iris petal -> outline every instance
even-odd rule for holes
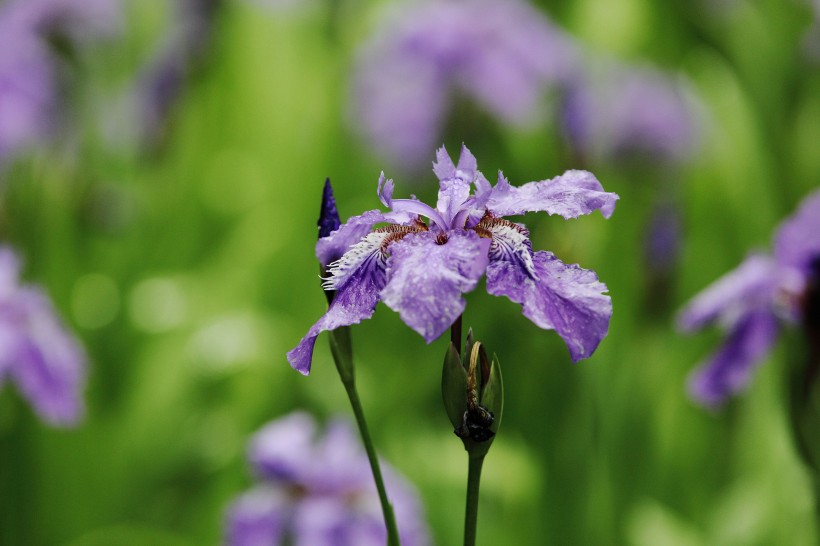
[[[387,306],[398,312],[405,323],[424,337],[428,343],[437,338],[460,316],[466,305],[461,293],[473,290],[487,266],[487,253],[490,241],[479,237],[474,232],[448,232],[448,240],[442,244],[437,243],[437,234],[426,232],[411,234],[391,245],[387,273],[388,281],[381,294],[382,299]]]
[[[704,364],[694,371],[689,381],[689,390],[693,397],[703,404],[712,406],[720,404],[729,396],[743,389],[748,382],[752,372],[774,343],[778,332],[778,326],[776,318],[772,313],[764,309],[758,309],[743,316],[734,326],[722,347]]]
[[[552,179],[528,183],[518,187],[511,186],[501,173],[486,206],[494,214],[498,216],[518,215],[527,212],[545,211],[551,214],[557,214],[567,219],[573,218],[600,210],[605,218],[609,218],[613,212],[618,198],[616,194],[604,191],[600,183],[594,175],[586,171],[571,170]]]
[[[555,330],[565,342],[574,362],[590,356],[607,333],[612,312],[611,298],[605,294],[607,287],[599,281],[595,273],[575,265],[566,265],[549,252],[539,251],[532,255],[533,266],[538,280],[533,279],[519,261],[507,259],[492,259],[487,269],[487,289],[490,294],[507,297],[511,300],[522,305],[524,315],[541,328]]]
[[[719,319],[729,326],[753,309],[769,306],[778,282],[778,272],[775,263],[767,256],[754,254],[747,257],[742,264],[716,281],[697,296],[678,316],[678,327],[684,331],[693,331]]]
[[[292,367],[306,376],[310,371],[315,340],[321,332],[355,324],[371,317],[379,300],[379,293],[385,285],[385,265],[382,244],[390,234],[386,232],[374,232],[352,247],[339,261],[332,264],[330,269],[331,277],[326,280],[326,288],[336,290],[335,296],[328,310],[310,329],[307,334],[296,347],[287,353],[287,358]]]

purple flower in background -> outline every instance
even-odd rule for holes
[[[781,224],[774,238],[774,256],[752,254],[735,270],[727,274],[697,296],[679,315],[679,327],[685,331],[693,331],[712,323],[719,323],[728,333],[723,346],[693,373],[689,385],[692,396],[704,405],[718,405],[731,395],[743,389],[748,382],[753,370],[769,351],[776,340],[779,329],[779,318],[791,322],[801,321],[802,299],[809,280],[820,273],[817,269],[820,258],[820,191],[815,191],[806,198],[796,213]]]
[[[83,411],[81,393],[85,380],[86,357],[83,351],[77,342],[65,329],[46,295],[38,288],[19,285],[20,264],[13,251],[6,247],[0,247],[0,386],[10,377],[46,423],[63,426],[74,424],[81,418]]]
[[[234,502],[228,512],[227,546],[273,546],[284,544],[299,546],[384,546],[387,537],[378,496],[366,456],[353,430],[346,421],[338,420],[331,422],[322,436],[317,438],[316,422],[307,413],[295,412],[269,424],[256,435],[250,444],[249,459],[261,482]],[[429,534],[423,519],[420,504],[413,487],[382,461],[384,476],[398,524],[401,543],[405,546],[425,546],[429,544]]]
[[[469,98],[504,123],[524,126],[538,120],[545,93],[551,84],[569,81],[578,57],[573,42],[542,13],[522,0],[456,0],[404,4],[393,9],[378,25],[379,31],[363,45],[357,59],[352,90],[351,123],[379,153],[402,169],[413,169],[423,164],[429,152],[441,138],[441,133],[451,106],[464,97]]]
[[[533,252],[527,229],[502,217],[543,210],[569,219],[598,210],[608,219],[619,196],[606,192],[590,172],[571,170],[555,178],[512,187],[499,171],[498,183],[493,187],[477,169],[476,158],[463,146],[458,165],[454,165],[444,148],[439,149],[433,169],[441,183],[436,208],[414,199],[393,199],[393,182],[381,175],[378,186],[379,199],[391,212],[372,210],[353,217],[328,236],[317,241],[316,253],[320,263],[328,263],[328,256],[344,254],[330,266],[324,287],[337,293],[327,312],[287,356],[291,365],[303,374],[309,374],[315,341],[319,333],[360,322],[371,317],[379,300],[400,314],[403,321],[430,342],[442,335],[462,313],[466,304],[461,294],[472,290],[486,271],[488,293],[502,295],[523,306],[524,315],[541,328],[555,330],[566,343],[574,362],[591,355],[607,332],[612,309],[607,289],[594,272],[561,262],[550,251]],[[378,222],[388,225],[371,231]]]
[[[628,156],[649,156],[655,163],[659,159],[681,161],[693,153],[697,132],[695,104],[679,82],[653,69],[607,66],[602,69],[593,67],[585,79],[579,79],[571,84],[566,91],[561,113],[563,130],[570,145],[578,155],[608,158]]]
[[[58,42],[64,45],[78,46],[97,38],[111,34],[118,25],[118,3],[113,0],[13,0],[0,5],[0,165],[22,151],[47,139],[57,128],[60,116],[59,61],[52,44]]]
[[[139,142],[148,145],[155,145],[161,143],[191,75],[205,59],[213,44],[217,16],[224,0],[179,0],[173,4],[175,13],[166,38],[138,76],[131,96],[127,97],[131,114],[136,119],[132,124]]]

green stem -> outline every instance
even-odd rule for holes
[[[366,451],[378,492],[387,530],[387,546],[399,546],[400,544],[394,513],[386,492],[378,460],[367,426],[362,408],[355,385],[355,381],[347,381],[343,380],[359,429]]]
[[[392,507],[388,499],[377,455],[371,439],[366,422],[363,409],[355,385],[355,368],[353,360],[352,343],[349,327],[343,327],[329,332],[331,352],[338,372],[351,404],[370,465],[379,496],[387,533],[387,546],[400,546],[397,527]]]
[[[482,467],[484,459],[484,455],[478,456],[469,456],[468,478],[465,517],[464,540],[464,546],[474,546],[476,541],[478,513],[478,507],[480,480]]]

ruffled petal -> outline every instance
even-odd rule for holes
[[[778,281],[778,270],[772,259],[767,256],[754,254],[749,256],[734,270],[721,277],[692,300],[678,315],[677,324],[682,331],[693,331],[717,320],[728,326],[753,309],[770,306]]]
[[[768,310],[758,309],[742,317],[735,325],[720,350],[704,364],[694,371],[689,380],[689,393],[701,404],[712,406],[718,405],[731,395],[743,389],[747,384],[752,372],[774,343],[778,333],[778,325],[776,317]]]
[[[567,219],[591,213],[599,209],[605,218],[609,218],[614,210],[616,202],[619,198],[617,194],[604,191],[600,183],[591,172],[576,170],[570,170],[559,176],[549,180],[528,183],[520,187],[512,187],[500,172],[498,181],[486,205],[487,209],[497,216],[506,216],[522,214],[526,212],[544,211],[550,214],[557,214]]]
[[[480,238],[473,232],[453,232],[448,233],[448,240],[443,244],[438,244],[436,234],[428,232],[412,234],[391,245],[387,273],[388,281],[381,294],[382,299],[387,306],[398,312],[405,323],[424,337],[429,344],[451,326],[464,310],[466,303],[461,295],[473,289],[486,268],[489,240]]]
[[[532,261],[537,280],[533,278],[517,260],[503,259],[492,259],[487,269],[487,290],[491,295],[506,296],[511,300],[522,305],[524,315],[541,328],[555,330],[565,342],[570,352],[573,362],[590,357],[607,333],[612,312],[611,298],[605,294],[607,286],[599,281],[597,275],[576,265],[566,265],[549,252],[540,251],[533,254]]]
[[[336,290],[335,296],[327,312],[312,326],[307,334],[296,347],[287,353],[287,358],[292,367],[305,375],[309,374],[315,341],[320,333],[360,322],[371,317],[379,300],[379,293],[385,285],[385,257],[382,246],[385,240],[391,234],[387,232],[375,232],[368,235],[355,245],[330,267],[331,277],[326,280],[325,288]]]
[[[817,190],[805,198],[795,214],[782,223],[775,236],[774,251],[777,262],[781,265],[793,267],[806,274],[811,267],[813,262],[820,259],[820,190]]]

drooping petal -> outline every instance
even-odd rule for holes
[[[540,251],[532,255],[533,266],[538,280],[533,279],[517,260],[503,259],[492,259],[487,269],[487,290],[491,295],[506,296],[511,300],[522,305],[524,315],[541,328],[555,330],[566,343],[574,362],[590,356],[607,333],[612,312],[611,298],[605,294],[607,286],[599,281],[595,273],[575,265],[564,264],[550,252]]]
[[[595,176],[590,172],[578,170],[570,170],[561,175],[549,180],[528,183],[520,187],[512,187],[500,172],[499,179],[486,205],[488,210],[498,216],[518,215],[527,212],[545,211],[551,214],[557,214],[567,219],[573,218],[600,210],[604,218],[609,218],[614,210],[619,195],[605,191]]]
[[[776,265],[769,256],[754,254],[749,256],[734,270],[721,277],[692,300],[680,313],[677,320],[678,327],[683,331],[693,331],[717,320],[730,325],[754,308],[766,307],[770,305],[778,281]]]
[[[292,503],[285,492],[277,488],[268,486],[259,486],[245,493],[235,500],[228,511],[227,522],[227,530],[225,541],[225,546],[267,546],[280,544],[288,531],[293,510]]]
[[[743,389],[747,383],[752,372],[774,343],[778,332],[777,318],[767,309],[758,309],[743,316],[735,325],[721,348],[704,364],[694,371],[690,378],[689,385],[690,394],[702,404],[711,406],[718,405],[731,395]]]
[[[405,323],[423,336],[429,344],[451,326],[464,310],[466,304],[461,295],[473,289],[486,268],[489,239],[481,239],[474,232],[447,232],[448,238],[444,244],[437,244],[437,234],[428,232],[412,234],[391,245],[387,273],[388,281],[381,294],[382,299],[387,306],[398,312]]]
[[[13,325],[17,330],[14,359],[8,366],[8,374],[13,377],[20,390],[43,419],[52,424],[62,426],[74,425],[82,418],[84,410],[82,395],[86,372],[86,357],[82,348],[59,321],[56,312],[48,298],[37,289],[22,287],[7,311],[1,327]]]
[[[296,347],[287,353],[287,358],[292,367],[305,375],[309,374],[315,340],[321,332],[355,324],[371,317],[379,300],[379,294],[385,283],[385,260],[382,248],[384,241],[390,234],[386,232],[375,232],[368,235],[355,245],[330,267],[331,276],[326,282],[326,288],[336,290],[336,294],[328,310],[310,329],[307,334]]]
[[[774,248],[775,256],[779,264],[796,268],[806,275],[814,261],[820,258],[820,190],[816,190],[804,199],[796,213],[781,224],[775,237]]]

